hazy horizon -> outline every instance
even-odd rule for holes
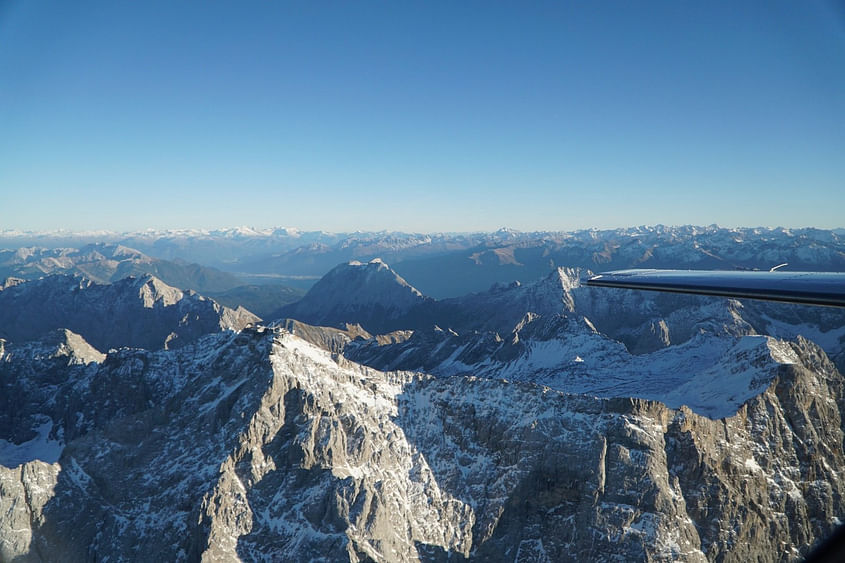
[[[492,234],[502,231],[509,231],[522,234],[545,233],[570,233],[588,231],[609,231],[664,228],[673,229],[688,227],[703,229],[713,228],[726,229],[757,229],[774,230],[781,229],[796,231],[812,229],[828,231],[845,231],[845,226],[835,227],[821,227],[814,225],[791,226],[777,225],[772,226],[758,225],[733,225],[711,224],[707,225],[685,224],[657,224],[628,225],[602,228],[592,227],[572,229],[519,229],[508,226],[503,226],[495,229],[461,230],[430,230],[426,231],[385,229],[359,229],[349,230],[305,229],[290,225],[261,226],[241,225],[206,228],[202,227],[180,227],[156,229],[152,228],[125,230],[99,229],[82,229],[78,230],[62,229],[0,229],[0,238],[7,237],[45,236],[54,235],[59,238],[63,236],[85,238],[95,238],[99,236],[112,236],[158,234],[224,233],[234,231],[252,231],[260,235],[286,230],[301,233],[320,232],[333,235],[371,234],[390,233],[410,235],[455,235]]]

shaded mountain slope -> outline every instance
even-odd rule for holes
[[[149,348],[174,347],[195,340],[203,334],[229,329],[237,330],[259,319],[244,309],[232,310],[194,293],[178,290],[149,275],[138,278],[130,277],[104,286],[75,276],[56,275],[19,284],[0,291],[0,337],[13,341],[23,341],[35,339],[52,330],[65,328],[81,335],[96,348],[103,351],[122,346]]]
[[[202,292],[206,297],[210,297],[220,304],[234,309],[242,307],[264,319],[273,319],[275,312],[283,306],[299,301],[304,295],[306,291],[280,284],[268,283],[259,285],[244,285],[220,292]]]
[[[317,282],[299,302],[283,307],[269,318],[293,318],[309,324],[340,327],[348,323],[358,324],[370,332],[387,332],[403,326],[404,318],[413,310],[429,300],[392,270],[382,261],[377,259],[368,263],[352,262],[337,266]]]

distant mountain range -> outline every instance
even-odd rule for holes
[[[13,249],[0,249],[0,279],[15,277],[26,279],[36,279],[42,276],[56,274],[81,275],[97,283],[107,283],[127,277],[148,274],[153,275],[178,288],[221,292],[243,285],[242,281],[230,273],[193,263],[168,261],[148,256],[137,250],[118,244],[92,243],[75,248],[18,247]]]
[[[45,276],[59,274],[80,276],[100,284],[115,282],[129,276],[140,276],[151,275],[174,287],[186,290],[190,289],[212,297],[222,304],[235,308],[242,306],[261,316],[268,315],[283,305],[302,298],[304,291],[284,285],[272,280],[260,285],[245,284],[243,280],[233,274],[209,267],[183,261],[178,259],[174,261],[151,257],[137,250],[118,244],[97,242],[83,245],[78,248],[52,248],[27,246],[10,249],[0,249],[0,283],[7,278],[33,280]]]
[[[283,228],[258,230],[246,228],[211,231],[148,231],[137,233],[32,233],[0,230],[0,247],[80,245],[85,242],[105,240],[131,247],[161,259],[195,262],[249,277],[250,283],[258,283],[262,276],[275,276],[277,281],[290,284],[312,283],[339,264],[354,260],[366,262],[378,257],[386,261],[409,283],[427,295],[437,298],[452,297],[489,288],[493,284],[536,280],[560,266],[577,267],[594,271],[638,267],[769,269],[786,261],[793,270],[845,271],[845,240],[839,230],[766,228],[721,228],[717,226],[657,226],[607,230],[586,230],[570,232],[521,232],[505,229],[490,233],[461,233],[415,234],[392,232],[331,233]]]

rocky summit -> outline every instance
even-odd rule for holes
[[[337,266],[320,279],[300,301],[284,306],[268,318],[290,317],[310,324],[330,326],[341,326],[350,318],[355,318],[357,323],[370,332],[383,332],[403,327],[409,312],[431,301],[407,282],[379,258],[366,263],[355,261]]]
[[[437,377],[411,372],[384,372],[362,366],[298,338],[286,330],[258,328],[212,334],[174,350],[121,349],[101,356],[68,331],[29,344],[5,343],[0,354],[0,382],[7,405],[15,405],[19,416],[0,425],[0,561],[162,560],[173,561],[522,561],[645,560],[787,561],[798,557],[834,528],[843,512],[845,456],[843,452],[843,378],[821,349],[803,338],[779,344],[791,362],[779,364],[756,393],[726,416],[715,419],[653,400],[566,393],[536,384],[472,377]]]

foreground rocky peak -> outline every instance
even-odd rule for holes
[[[531,384],[469,377],[439,379],[411,372],[378,372],[317,348],[283,330],[255,329],[212,335],[173,351],[120,350],[100,364],[66,367],[75,374],[42,391],[62,400],[46,401],[20,390],[14,400],[42,413],[36,438],[0,436],[0,511],[0,557],[4,560],[152,559],[175,560],[306,560],[318,555],[328,561],[556,560],[786,560],[807,552],[816,539],[828,533],[843,510],[843,379],[819,348],[804,339],[783,346],[793,363],[780,365],[762,389],[731,416],[714,420],[648,400],[568,394]],[[56,459],[27,458],[21,453],[34,443],[59,445]],[[7,377],[8,364],[0,362],[0,378]]]
[[[52,421],[58,421],[73,414],[63,412],[63,408],[58,406],[65,400],[56,392],[76,379],[85,379],[85,373],[90,373],[106,357],[78,335],[62,328],[48,333],[38,340],[23,343],[9,342],[0,339],[0,457],[4,456],[3,440],[6,440],[5,455],[14,459],[38,459],[54,461],[58,458],[54,448],[42,448],[52,433],[53,443],[57,439]]]

